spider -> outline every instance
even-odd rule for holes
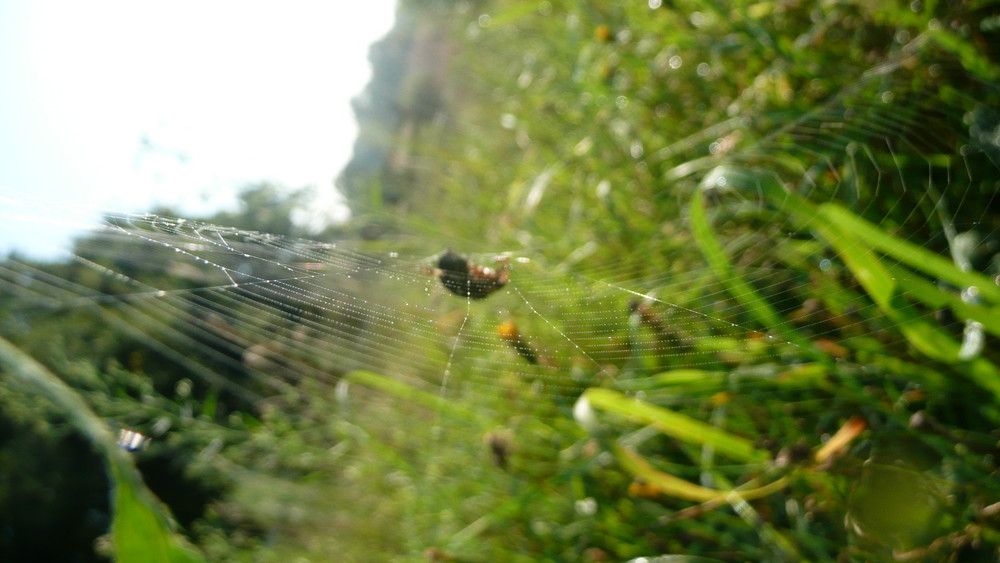
[[[437,268],[433,270],[435,275],[446,289],[457,295],[474,299],[482,299],[503,287],[509,281],[509,262],[507,257],[501,255],[497,259],[497,268],[492,268],[471,263],[468,259],[448,248],[438,259]]]

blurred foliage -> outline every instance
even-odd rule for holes
[[[78,241],[81,253],[120,277],[85,263],[6,265],[0,293],[0,333],[73,386],[103,418],[155,437],[152,448],[135,456],[146,480],[209,560],[612,561],[673,556],[728,561],[997,560],[1000,537],[997,528],[998,319],[1000,115],[997,81],[1000,10],[995,2],[847,2],[655,0],[623,3],[485,0],[461,2],[401,2],[397,28],[372,50],[373,81],[354,106],[362,129],[353,159],[338,182],[355,216],[335,234],[393,241],[416,234],[417,248],[482,253],[513,249],[533,258],[512,271],[519,301],[498,295],[477,311],[475,322],[502,326],[506,348],[421,349],[436,371],[413,375],[415,360],[366,343],[364,319],[335,307],[305,309],[261,293],[229,302],[199,289],[230,285],[218,271],[195,270],[176,248],[136,251],[135,239],[108,237]],[[30,435],[47,467],[95,467],[95,458],[69,445],[65,424],[5,384],[3,460],[16,467]],[[246,208],[207,221],[294,238],[290,214],[298,203],[262,186],[245,194]],[[200,309],[124,308],[121,302],[152,287],[190,291]],[[13,560],[27,552],[12,479],[1,497],[4,548]],[[426,296],[419,283],[396,295],[365,279],[348,289],[388,305]],[[457,337],[465,319],[460,310],[433,320],[444,342]],[[16,486],[50,496],[57,477],[43,471]],[[206,311],[223,306],[271,328],[226,323]],[[68,502],[59,510],[91,511],[95,528],[110,522],[107,503],[74,508]],[[204,338],[197,343],[148,338],[193,328]],[[65,548],[84,561],[91,552],[80,538]],[[596,336],[567,348],[566,332]],[[338,365],[323,356],[326,346],[343,355]],[[94,469],[86,487],[103,490]],[[548,302],[544,320],[530,304]],[[452,367],[469,375],[445,382]]]

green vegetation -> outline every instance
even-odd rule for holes
[[[194,558],[178,531],[208,560],[475,561],[845,561],[995,561],[1000,555],[1000,435],[1000,212],[1000,4],[993,2],[585,2],[484,0],[463,2],[401,2],[398,28],[372,51],[376,77],[356,108],[363,128],[354,160],[339,181],[355,219],[316,238],[338,246],[301,242],[289,217],[298,197],[283,201],[266,185],[245,193],[246,209],[207,221],[263,234],[165,218],[119,218],[76,243],[75,260],[53,265],[8,259],[0,276],[0,334],[23,352],[3,347],[3,463],[11,472],[0,491],[0,553],[6,561],[47,555],[16,522],[19,482],[45,496],[52,474],[18,475],[32,441],[51,467],[76,468],[90,489],[108,493],[100,464],[106,460],[116,504],[71,508],[101,515],[119,561]],[[490,253],[511,252],[510,286],[482,300],[465,300],[437,289],[426,258],[450,247],[488,265]],[[134,459],[148,486],[175,515],[175,525],[135,478],[130,461],[108,445],[106,425],[136,429],[155,439]],[[104,457],[62,446],[71,434],[87,437]],[[88,537],[63,546],[82,558],[91,557]]]

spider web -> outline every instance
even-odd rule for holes
[[[772,342],[771,358],[809,356],[800,345],[782,336],[780,327],[757,324],[721,281],[707,279],[704,270],[672,272],[664,276],[642,275],[642,261],[629,258],[579,269],[567,268],[565,257],[549,257],[529,249],[474,252],[471,261],[490,266],[500,253],[511,257],[510,284],[482,301],[449,294],[430,271],[443,247],[474,248],[472,244],[414,237],[394,242],[317,242],[150,214],[108,214],[67,252],[68,263],[93,272],[97,287],[76,284],[29,262],[11,259],[4,266],[4,285],[17,296],[16,310],[25,316],[79,308],[94,308],[152,339],[164,350],[202,349],[207,359],[188,359],[183,362],[210,383],[257,400],[292,388],[303,378],[332,387],[344,373],[365,368],[420,387],[448,393],[461,386],[483,395],[496,394],[505,375],[538,382],[542,395],[560,395],[602,378],[635,378],[670,367],[697,367],[697,349],[737,354],[744,345],[732,339],[758,330]],[[925,115],[919,105],[850,102],[830,106],[703,170],[675,171],[677,177],[702,174],[702,188],[715,201],[718,214],[767,213],[769,207],[750,170],[782,153],[794,167],[771,166],[762,174],[788,183],[811,200],[843,202],[861,216],[883,213],[899,222],[906,240],[947,252],[958,234],[975,232],[980,240],[992,241],[998,235],[993,197],[969,210],[964,190],[989,182],[974,176],[970,159],[980,159],[995,172],[996,139],[984,145],[966,137],[957,147],[930,130],[945,118],[962,119],[959,108],[940,116]],[[789,313],[802,306],[802,298],[777,267],[767,265],[772,250],[807,237],[789,218],[774,214],[772,223],[726,242],[725,252],[779,310]],[[510,320],[546,365],[532,365],[496,332],[502,322]],[[927,167],[926,185],[904,185],[895,152],[904,152],[911,166]],[[985,108],[972,108],[973,126],[996,132],[996,116]],[[844,309],[869,310],[876,306],[856,291],[843,290]],[[836,267],[837,256],[823,251],[807,257],[818,274]],[[41,223],[58,213],[41,201],[19,215],[32,214]],[[831,331],[820,322],[803,322],[800,327],[819,339]],[[873,209],[886,189],[897,194],[888,210]],[[240,376],[223,376],[204,366],[214,360]]]
[[[649,385],[650,377],[672,370],[705,369],[752,375],[754,366],[789,366],[822,359],[849,364],[871,340],[919,362],[898,319],[884,313],[852,275],[842,255],[820,242],[809,226],[781,205],[794,195],[817,204],[836,204],[900,239],[994,278],[998,274],[1000,113],[957,95],[949,107],[928,107],[942,98],[907,90],[892,61],[876,68],[826,105],[792,123],[777,126],[736,118],[659,149],[649,158],[678,163],[665,174],[665,181],[695,185],[687,197],[702,200],[704,218],[698,219],[687,202],[675,221],[679,231],[694,230],[698,221],[707,221],[728,265],[662,268],[661,240],[624,255],[592,261],[585,246],[578,255],[553,255],[546,247],[482,248],[479,242],[450,236],[446,227],[387,240],[322,242],[267,234],[160,215],[104,212],[104,220],[76,241],[59,267],[10,257],[0,268],[0,285],[8,311],[5,332],[28,331],[43,320],[85,313],[138,341],[187,373],[197,387],[217,390],[251,411],[267,404],[294,410],[316,396],[399,409],[401,396],[430,409],[432,417],[414,415],[414,425],[438,428],[423,437],[438,448],[451,438],[478,444],[484,432],[550,405],[567,411],[585,388],[612,387],[669,405],[699,404],[704,396],[675,396]],[[502,255],[510,262],[510,283],[485,299],[462,298],[447,291],[433,274],[436,257],[450,247],[489,267]],[[959,296],[969,288],[951,286],[880,250],[863,248],[859,256],[904,277],[926,279]],[[63,213],[57,204],[7,194],[39,228]],[[975,356],[984,353],[982,329],[951,325],[955,343]],[[123,413],[120,419],[160,439],[169,429],[154,430],[150,412]],[[910,300],[899,309],[938,324],[940,311]],[[311,429],[351,412],[301,411]],[[377,430],[379,410],[360,408],[356,425]],[[474,412],[474,424],[453,423],[450,404]],[[752,303],[761,297],[778,315],[775,324]],[[417,463],[432,475],[433,454]],[[767,401],[768,390],[758,389],[753,400]]]

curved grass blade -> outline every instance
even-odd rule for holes
[[[686,500],[697,502],[726,501],[732,498],[739,498],[745,500],[750,500],[776,493],[788,485],[788,477],[782,477],[769,484],[759,487],[743,489],[719,490],[701,486],[657,470],[647,461],[633,450],[619,446],[614,446],[614,452],[615,456],[626,470],[657,488],[664,494]]]
[[[151,505],[147,497],[152,495],[140,489],[122,472],[124,468],[116,466],[111,467],[115,486],[114,519],[112,525],[112,534],[116,560],[122,562],[196,563],[204,560],[189,547],[183,544],[178,537],[169,531],[162,514]]]
[[[44,397],[59,408],[68,418],[76,429],[86,436],[105,459],[113,487],[113,521],[111,527],[115,557],[118,562],[192,563],[204,560],[172,530],[171,519],[166,509],[146,487],[131,458],[119,447],[113,434],[77,393],[43,366],[6,340],[0,337],[0,364],[20,386]]]

